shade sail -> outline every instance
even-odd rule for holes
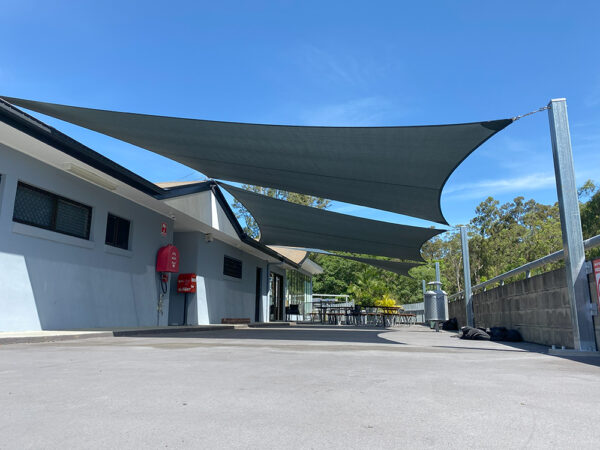
[[[319,250],[311,249],[310,251],[314,253],[324,254],[324,255],[342,258],[352,260],[366,264],[391,272],[404,276],[409,276],[409,270],[414,267],[421,266],[418,263],[377,259],[338,254]]]
[[[398,258],[404,260],[423,261],[420,251],[421,246],[428,240],[444,230],[401,225],[361,218],[296,204],[251,192],[225,184],[219,184],[241,202],[258,223],[261,233],[260,242],[267,245],[280,245],[294,247],[315,248]]]
[[[2,97],[10,103],[102,133],[157,153],[191,167],[210,177],[287,190],[395,212],[447,224],[441,212],[440,199],[442,189],[447,179],[460,162],[485,141],[511,123],[511,119],[448,125],[393,127],[327,127],[266,125],[199,120],[147,115],[84,108],[6,97]]]

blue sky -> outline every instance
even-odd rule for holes
[[[544,106],[550,98],[567,97],[578,184],[589,178],[600,181],[600,3],[595,1],[559,2],[550,1],[336,2],[314,1],[190,2],[107,2],[70,1],[36,2],[23,0],[2,5],[3,37],[0,41],[0,94],[95,108],[216,120],[301,125],[414,125],[465,122],[513,117]],[[517,121],[481,147],[456,170],[444,189],[441,207],[452,226],[470,220],[477,204],[490,195],[504,202],[520,195],[547,203],[556,201],[547,114],[543,112]],[[40,115],[42,119],[151,181],[194,180],[203,176],[144,150]],[[420,220],[335,202],[331,210],[393,222],[427,225]]]

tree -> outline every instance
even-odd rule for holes
[[[365,306],[374,306],[376,301],[382,299],[384,296],[389,295],[388,287],[378,275],[380,275],[377,268],[363,264],[363,267],[361,271],[357,272],[354,281],[347,287],[347,292],[352,295],[358,304]]]
[[[322,209],[327,208],[331,204],[329,200],[319,197],[276,189],[244,184],[242,188],[249,191],[289,202],[317,208]],[[258,239],[260,235],[260,230],[258,225],[255,220],[243,204],[234,198],[233,208],[237,218],[242,221],[244,230],[251,238]]]
[[[585,184],[578,190],[580,201],[580,208],[583,238],[587,239],[600,234],[600,190],[591,180],[587,180]],[[586,255],[589,259],[600,257],[600,248],[587,250]],[[587,202],[581,202],[581,200],[587,198]]]
[[[488,197],[476,207],[474,216],[468,224],[470,266],[473,284],[478,284],[517,267],[563,248],[558,204],[546,205],[519,196],[503,204],[492,197]],[[427,263],[409,270],[409,277],[403,276],[347,259],[321,254],[314,254],[310,257],[324,268],[324,273],[313,278],[314,293],[349,294],[356,300],[368,305],[388,295],[400,303],[422,302],[422,291],[421,280],[431,281],[435,278],[434,263],[439,261],[443,289],[452,294],[463,289],[462,252],[460,234],[456,228],[429,240],[422,246],[422,254]],[[584,239],[600,234],[600,189],[589,179],[579,190],[581,217]],[[319,198],[270,189],[246,186],[250,190],[274,197],[314,207],[327,207],[328,201]],[[247,228],[253,236],[257,236],[256,224],[243,208],[236,202],[239,214],[245,214]],[[556,262],[535,270],[541,272],[561,267],[563,262]],[[600,249],[595,249],[587,252],[588,257],[600,257]],[[372,258],[370,255],[354,255]]]

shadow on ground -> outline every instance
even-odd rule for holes
[[[493,342],[497,344],[500,344],[506,348],[492,348],[485,346],[481,347],[463,346],[432,346],[436,348],[445,348],[452,349],[461,348],[469,350],[497,351],[504,352],[525,352],[543,354],[557,358],[590,365],[600,367],[600,357],[596,356],[580,356],[548,355],[548,347],[544,345],[528,342],[489,341],[469,341],[459,340],[458,334],[451,336],[462,342]]]
[[[143,333],[136,334],[136,337],[153,338],[209,339],[238,340],[259,340],[282,341],[308,341],[350,343],[375,344],[401,345],[405,343],[383,338],[380,335],[393,331],[379,328],[369,328],[325,326],[295,326],[293,327],[282,327],[256,328],[229,330],[216,330],[212,331],[168,333],[163,334]]]

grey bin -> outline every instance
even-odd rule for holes
[[[443,321],[448,320],[448,303],[446,291],[441,290],[441,283],[434,282],[429,284],[434,284],[437,288],[435,291],[429,290],[424,293],[424,311],[425,321]]]

